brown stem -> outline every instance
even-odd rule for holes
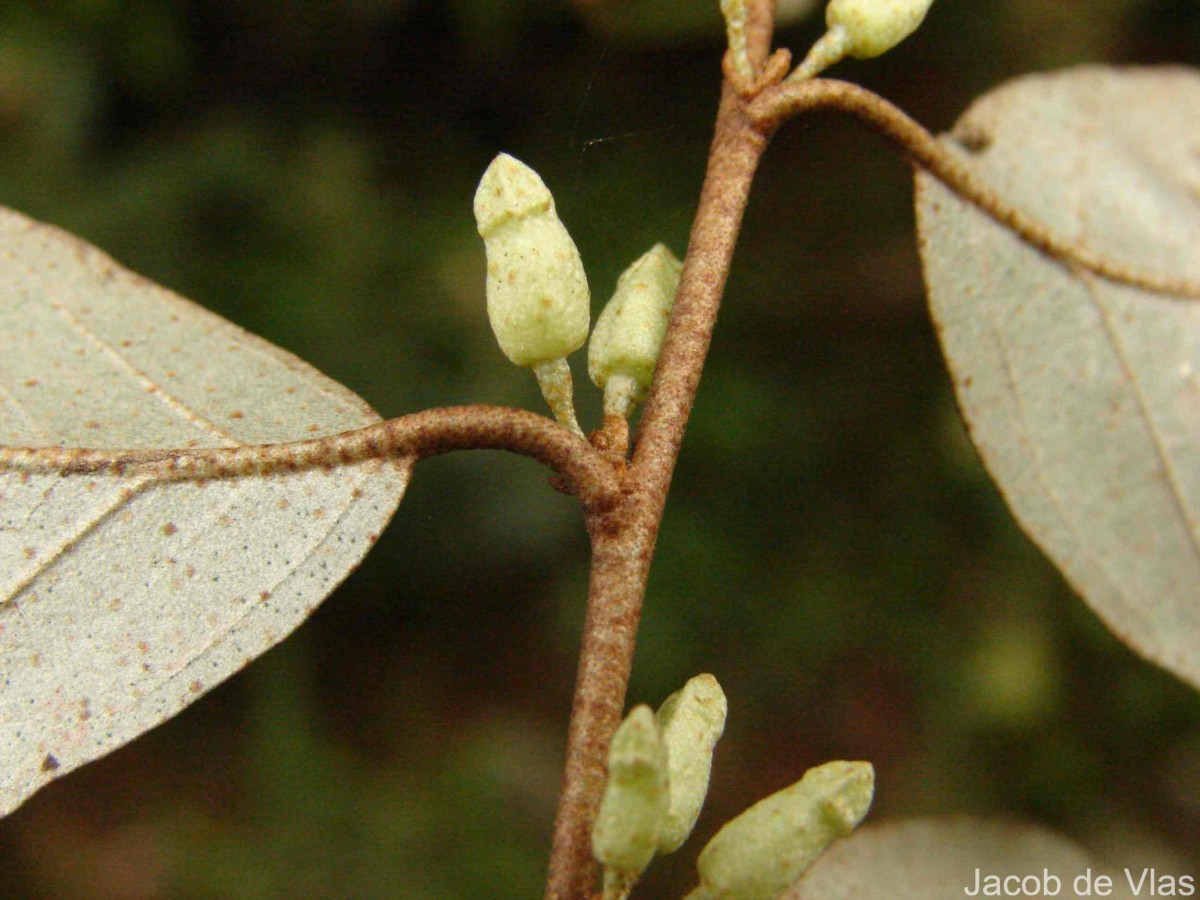
[[[578,898],[590,896],[597,876],[591,846],[591,828],[603,793],[609,740],[620,721],[632,662],[637,628],[653,551],[674,467],[700,379],[754,172],[767,142],[766,133],[746,116],[745,102],[727,81],[722,96],[706,176],[668,329],[641,423],[632,462],[623,482],[626,493],[621,502],[602,514],[589,516],[593,554],[588,606],[568,740],[567,757],[546,891],[546,898]],[[751,31],[751,58],[761,62],[771,32],[760,25]]]
[[[615,467],[581,438],[546,417],[518,409],[480,405],[432,409],[347,432],[288,443],[196,449],[105,450],[53,447],[25,448],[0,446],[0,468],[69,473],[144,474],[166,479],[235,477],[351,463],[371,458],[408,457],[415,460],[457,450],[474,449],[505,450],[532,457],[554,469],[591,515],[612,506],[620,492]]]
[[[879,97],[853,85],[825,80],[779,84],[788,63],[786,52],[768,57],[772,1],[756,0],[747,28],[749,56],[757,70],[750,79],[728,64],[705,181],[672,314],[629,467],[622,478],[623,497],[610,508],[587,517],[593,550],[588,606],[568,742],[566,770],[556,823],[546,898],[590,897],[597,880],[591,846],[591,827],[603,793],[608,743],[621,718],[648,572],[670,482],[701,375],[753,176],[771,133],[789,117],[803,110],[829,108],[855,114],[898,143],[913,159],[966,198],[1043,250],[1111,278],[1170,293],[1189,295],[1196,287],[1132,272],[1057,238],[1036,222],[1002,202],[928,132]]]
[[[1055,234],[1042,224],[1000,198],[934,136],[899,109],[874,93],[851,83],[828,79],[812,79],[804,81],[785,81],[763,91],[750,105],[749,115],[763,127],[772,130],[788,119],[802,112],[825,109],[841,111],[857,117],[900,146],[915,164],[926,170],[963,198],[1034,246],[1053,257],[1089,270],[1109,280],[1157,293],[1200,301],[1200,284],[1190,280],[1166,277],[1119,263]]]

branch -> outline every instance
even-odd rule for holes
[[[872,92],[851,83],[828,79],[814,79],[800,82],[786,81],[765,90],[750,105],[749,115],[770,134],[790,117],[812,110],[836,110],[855,116],[901,147],[911,160],[996,221],[1009,228],[1029,244],[1058,259],[1087,269],[1108,280],[1160,294],[1200,300],[1200,283],[1158,275],[1121,264],[1055,234],[1041,223],[1004,201],[934,136],[896,107]]]
[[[1016,209],[1006,205],[925,130],[876,95],[849,84],[825,80],[780,84],[790,60],[785,50],[768,56],[774,0],[743,0],[746,19],[725,62],[725,79],[705,180],[672,313],[627,470],[621,476],[621,497],[612,507],[587,517],[593,552],[587,614],[568,739],[567,757],[545,897],[566,900],[591,896],[596,883],[596,863],[592,856],[591,832],[604,787],[609,742],[621,719],[647,579],[669,487],[709,346],[753,176],[771,135],[788,117],[810,109],[835,109],[855,114],[900,145],[920,165],[1038,248],[1109,278],[1167,293],[1200,296],[1200,286],[1130,271],[1060,239]],[[624,443],[607,425],[603,441],[614,446]]]
[[[620,487],[613,466],[589,444],[549,418],[519,409],[481,405],[431,409],[359,429],[296,442],[217,448],[125,450],[102,450],[56,447],[0,447],[0,469],[69,474],[77,473],[140,474],[168,480],[246,477],[307,468],[350,464],[374,458],[405,457],[415,460],[458,450],[481,449],[504,450],[531,457],[554,469],[590,513],[600,512],[614,503]]]
[[[587,614],[568,739],[567,758],[545,897],[567,900],[589,896],[595,883],[596,866],[591,847],[591,830],[604,788],[609,741],[621,719],[647,579],[671,478],[704,364],[754,172],[767,142],[760,130],[746,115],[745,103],[729,79],[724,86],[705,181],[664,343],[642,417],[632,462],[623,480],[625,496],[612,510],[589,518],[593,555]],[[752,45],[770,35],[761,25],[749,33]]]

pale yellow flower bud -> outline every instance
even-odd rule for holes
[[[582,346],[587,337],[590,313],[588,285],[578,250],[556,213],[553,198],[536,171],[510,156],[501,153],[493,160],[481,180],[473,202],[478,231],[484,240],[487,257],[486,297],[489,320],[502,351],[515,364],[533,368],[558,419],[579,433],[571,398],[570,372],[564,358]]]
[[[604,412],[626,418],[635,405],[643,399],[652,379],[679,281],[682,263],[660,242],[626,269],[619,279],[614,294],[599,317],[589,345],[588,367],[591,380],[605,392]]]
[[[890,50],[915,31],[921,24],[934,0],[830,0],[826,13],[827,27],[844,27],[850,39],[848,54],[856,58],[873,58]]]
[[[810,78],[847,56],[863,59],[876,57],[890,50],[915,31],[924,19],[934,0],[830,0],[826,13],[827,32],[814,46],[804,61],[790,77],[794,79]]]
[[[714,747],[723,732],[727,713],[727,700],[717,680],[711,674],[702,674],[689,680],[684,687],[667,698],[659,709],[657,716],[668,758],[668,806],[658,845],[659,853],[673,852],[684,843],[694,827],[707,793]]]
[[[593,831],[593,853],[605,867],[605,885],[630,884],[646,868],[655,853],[666,809],[667,785],[667,756],[654,714],[648,706],[640,705],[632,709],[613,736],[608,761],[608,780]]]
[[[874,772],[870,763],[835,761],[809,770],[799,782],[762,800],[725,825],[701,852],[697,865],[702,884],[688,895],[687,900],[710,900],[735,897],[739,900],[774,900],[804,872],[832,842],[853,830],[865,816],[873,798]]]

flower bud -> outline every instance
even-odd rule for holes
[[[593,831],[593,850],[597,859],[618,878],[628,881],[635,879],[651,861],[657,847],[666,807],[667,783],[667,757],[654,714],[648,706],[640,705],[632,710],[614,734],[608,758],[608,780]]]
[[[851,832],[867,814],[873,796],[874,772],[870,763],[835,761],[809,770],[799,782],[762,800],[725,825],[701,852],[697,865],[702,884],[688,895],[688,900],[733,897],[745,900],[773,900],[792,884],[833,841]]]
[[[667,698],[658,711],[657,718],[667,752],[668,768],[668,801],[665,819],[658,843],[659,853],[673,852],[684,843],[694,827],[707,793],[714,747],[723,732],[727,711],[727,698],[713,675],[703,674],[689,680],[684,687]]]
[[[588,369],[592,381],[605,391],[605,413],[626,418],[636,403],[643,399],[653,377],[683,265],[664,244],[656,245],[626,269],[619,279],[614,294],[599,317],[589,345]]]
[[[516,365],[531,367],[563,358],[579,348],[587,338],[589,319],[589,290],[578,250],[556,213],[553,198],[540,177],[532,169],[505,153],[495,158],[482,177],[474,199],[474,210],[479,232],[484,239],[487,258],[486,296],[490,323],[503,352]]]
[[[800,79],[812,77],[846,56],[863,59],[876,57],[890,50],[915,31],[931,7],[933,0],[830,0],[826,13],[827,32],[816,44],[791,78]]]
[[[831,0],[825,13],[828,28],[843,27],[849,36],[848,55],[862,59],[876,57],[890,50],[915,31],[921,23],[934,0]]]

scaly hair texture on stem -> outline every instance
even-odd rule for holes
[[[578,898],[590,896],[596,882],[596,866],[591,847],[591,828],[603,793],[608,742],[621,719],[647,577],[668,490],[709,347],[752,181],[768,137],[747,115],[747,102],[728,78],[723,86],[703,187],[665,339],[634,443],[631,463],[622,480],[623,501],[610,512],[589,519],[593,554],[587,613],[569,733],[567,755],[546,889],[546,898]],[[774,8],[769,0],[748,3],[745,49],[752,70],[761,72],[770,47]],[[787,67],[772,65],[770,75],[782,79]]]
[[[555,470],[568,492],[577,495],[587,511],[606,509],[615,502],[619,487],[612,465],[583,440],[550,419],[525,410],[482,405],[431,409],[342,433],[295,442],[215,448],[123,450],[103,450],[62,447],[0,447],[0,467],[33,472],[141,475],[161,480],[234,478],[354,463],[373,458],[420,459],[458,450],[481,449],[504,450],[533,458]]]
[[[915,165],[926,170],[956,193],[1036,248],[1070,266],[1090,271],[1104,279],[1160,294],[1200,301],[1200,282],[1166,277],[1122,264],[1063,238],[1000,198],[934,136],[896,107],[872,92],[850,83],[827,78],[772,85],[749,103],[749,115],[769,133],[790,118],[807,111],[834,110],[853,115],[895,143]]]

